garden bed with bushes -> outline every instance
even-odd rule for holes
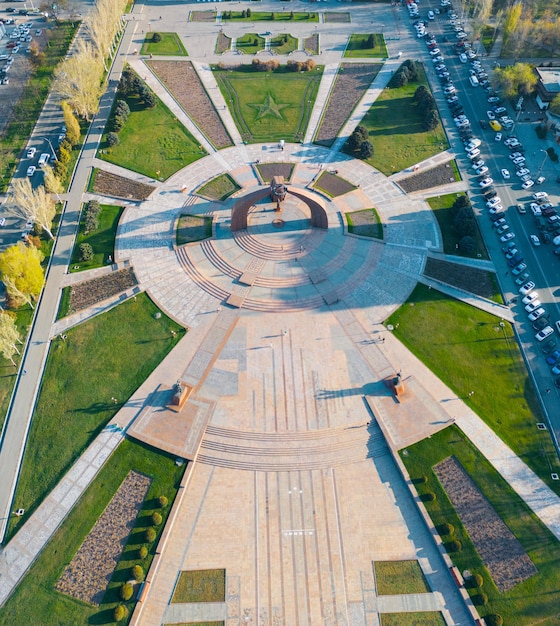
[[[132,180],[104,170],[95,168],[93,171],[87,191],[101,195],[129,200],[142,201],[147,199],[156,188],[154,186]]]

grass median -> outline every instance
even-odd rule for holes
[[[549,477],[552,471],[560,474],[560,467],[550,436],[543,437],[535,425],[543,420],[537,398],[510,324],[490,314],[419,284],[406,302],[386,321],[394,327],[395,335],[498,434],[504,442],[556,492],[560,493],[559,485]]]
[[[505,624],[514,624],[518,626],[531,626],[535,624],[557,624],[558,607],[560,603],[560,571],[557,566],[560,556],[560,544],[462,432],[459,428],[453,426],[443,430],[401,452],[402,459],[421,497],[430,492],[435,494],[435,499],[424,503],[436,529],[450,523],[453,528],[452,538],[459,541],[462,547],[460,551],[450,552],[451,559],[461,572],[468,570],[473,574],[481,574],[484,580],[481,590],[469,588],[474,600],[482,590],[488,597],[488,605],[477,607],[481,615],[498,614],[502,616]],[[474,481],[476,485],[520,542],[538,570],[536,574],[501,594],[494,584],[490,575],[469,537],[432,468],[448,456],[454,456]],[[543,449],[547,448],[547,434],[535,430],[535,435],[543,440]]]
[[[127,302],[66,332],[67,340],[55,339],[51,345],[39,395],[34,413],[13,506],[26,509],[26,516],[10,520],[9,537],[51,490],[78,457],[184,334],[184,329],[162,314],[158,320],[154,317],[159,310],[146,294],[141,294]]]
[[[185,466],[179,467],[175,464],[175,458],[159,452],[141,444],[126,440],[121,443],[42,552],[14,593],[0,609],[0,624],[33,624],[65,626],[74,626],[78,624],[113,624],[113,610],[117,603],[117,589],[122,583],[122,578],[134,563],[142,562],[143,569],[147,572],[154,555],[154,546],[143,560],[138,558],[138,551],[141,544],[135,538],[135,534],[144,532],[144,528],[134,529],[100,607],[95,607],[55,591],[55,584],[131,469],[153,478],[143,509],[149,509],[154,499],[165,494],[171,506]],[[137,525],[141,525],[143,512],[141,510]],[[126,603],[131,612],[134,603]]]
[[[153,32],[146,35],[141,50],[141,55],[147,55],[151,54],[161,56],[188,56],[185,48],[178,34],[173,32],[170,33],[166,32]],[[157,35],[159,35],[161,39],[157,40]]]

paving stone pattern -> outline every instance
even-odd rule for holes
[[[454,457],[450,457],[433,467],[457,513],[500,592],[505,592],[537,573],[537,569],[519,542],[459,463]]]
[[[104,512],[98,520],[56,585],[56,590],[88,603],[99,606],[111,577],[116,566],[139,510],[145,498],[151,483],[151,479],[131,470],[121,485]]]

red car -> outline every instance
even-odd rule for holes
[[[14,48],[17,44],[17,42],[9,42],[6,47],[8,48],[6,49],[9,49]]]

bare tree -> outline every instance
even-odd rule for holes
[[[116,36],[119,31],[121,23],[121,18],[126,6],[126,0],[97,0],[93,9],[84,22],[95,51],[104,64],[105,70],[107,70],[106,60],[111,57],[111,48]]]
[[[15,353],[20,354],[17,344],[23,344],[22,340],[14,319],[10,314],[4,313],[0,313],[0,352],[6,359],[10,360],[13,365],[16,366],[13,356]]]
[[[76,53],[62,61],[55,70],[55,78],[53,89],[76,110],[77,114],[89,121],[94,114],[98,112],[99,100],[103,92],[102,84],[103,64],[90,43],[78,39],[77,45],[78,49]]]
[[[11,200],[6,207],[9,211],[27,220],[31,220],[41,226],[51,239],[55,239],[52,233],[52,222],[56,213],[56,207],[54,201],[46,191],[44,186],[40,186],[34,190],[28,177],[15,179],[12,184]]]
[[[46,164],[43,166],[44,184],[45,188],[48,193],[55,194],[60,202],[62,201],[59,194],[64,192],[64,187],[61,181],[57,177],[54,172],[53,168],[50,165]]]

